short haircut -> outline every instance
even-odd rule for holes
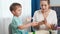
[[[49,4],[50,4],[50,0],[39,0],[42,1],[47,1],[48,3]]]
[[[12,3],[9,9],[10,9],[11,12],[17,9],[17,7],[15,6],[22,7],[21,4],[17,3]]]

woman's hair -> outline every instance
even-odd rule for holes
[[[49,4],[50,4],[50,0],[39,0],[42,1],[47,1],[48,3]]]

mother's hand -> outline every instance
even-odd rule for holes
[[[56,24],[52,24],[51,27],[52,30],[56,30],[57,28],[58,27],[54,25]]]

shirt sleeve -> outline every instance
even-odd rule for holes
[[[53,24],[57,25],[57,16],[56,11],[54,11],[53,16],[53,22],[52,20]]]
[[[19,19],[15,19],[15,21],[17,25],[17,26],[21,26],[22,25],[22,21]]]
[[[12,27],[15,28],[19,28],[17,27],[22,25],[22,21],[19,21],[21,20],[14,18],[16,19],[13,19]]]
[[[33,22],[36,22],[37,18],[36,20],[37,12],[36,10],[33,17]]]

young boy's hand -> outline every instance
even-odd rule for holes
[[[39,24],[36,22],[32,22],[32,26],[35,26]]]
[[[27,17],[26,20],[28,22],[30,22],[32,18],[31,17]]]

